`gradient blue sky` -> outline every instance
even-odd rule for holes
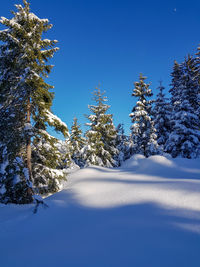
[[[55,56],[53,60],[55,67],[50,76],[49,82],[55,86],[55,98],[53,108],[54,113],[60,117],[70,128],[74,117],[77,117],[85,130],[84,124],[86,120],[83,114],[89,114],[88,104],[92,104],[91,93],[98,84],[105,90],[111,107],[109,112],[114,114],[114,121],[116,125],[121,122],[125,124],[127,134],[131,125],[129,114],[136,101],[131,95],[134,81],[138,80],[139,73],[142,72],[148,79],[155,95],[159,80],[163,80],[164,86],[169,90],[170,76],[174,60],[181,62],[188,53],[194,54],[200,42],[200,0],[158,1],[98,0],[89,1],[83,0],[31,0],[31,11],[41,18],[48,18],[55,27],[46,34],[45,38],[58,39],[60,50]],[[11,18],[10,10],[14,10],[14,4],[23,2],[20,0],[10,0],[1,2],[1,16]]]

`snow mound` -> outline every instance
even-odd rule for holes
[[[167,157],[158,155],[150,156],[149,158],[145,158],[143,155],[137,154],[135,155],[134,155],[129,159],[124,162],[121,167],[130,169],[133,167],[141,165],[143,167],[152,169],[152,168],[154,164],[158,165],[159,164],[165,166],[173,167],[174,165],[174,163],[172,159],[168,154]]]
[[[192,165],[189,159],[187,163],[191,165],[189,169],[182,167],[177,160],[171,159],[161,156],[154,156],[147,158],[141,155],[136,155],[125,162],[121,168],[109,169],[95,166],[83,169],[70,175],[67,186],[67,191],[74,195],[79,204],[88,207],[103,208],[116,207],[126,205],[131,205],[136,203],[151,202],[155,203],[166,208],[184,208],[192,210],[200,211],[200,198],[199,194],[200,190],[200,169],[193,169],[193,167],[200,160],[194,160]],[[186,161],[184,166],[187,166]]]
[[[129,169],[133,167],[138,166],[140,160],[144,160],[146,158],[142,155],[138,154],[133,156],[132,157],[124,162],[123,162],[122,166],[123,168],[127,168]]]

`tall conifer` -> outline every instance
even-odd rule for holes
[[[165,88],[162,84],[162,82],[160,82],[160,84],[158,88],[159,92],[155,101],[155,105],[153,109],[153,118],[154,124],[156,131],[157,137],[157,141],[162,151],[163,149],[164,151],[165,144],[167,140],[170,133],[170,120],[171,110],[171,106],[168,99],[165,96],[164,92]]]
[[[196,56],[197,54],[196,61],[197,74],[198,84],[198,108],[199,120],[200,122],[200,45],[197,49],[197,53]]]
[[[148,100],[146,99],[152,96],[152,92],[150,88],[149,89],[150,84],[146,84],[145,81],[146,77],[140,74],[139,81],[134,83],[135,87],[133,90],[132,96],[137,97],[138,100],[132,111],[132,112],[129,116],[131,117],[133,124],[131,128],[132,132],[132,140],[133,144],[132,153],[142,153],[146,157],[151,155],[157,153],[156,129],[155,130],[151,115],[152,104],[152,100]]]
[[[118,162],[119,167],[123,162],[131,156],[130,153],[131,153],[130,142],[129,137],[125,135],[124,127],[123,124],[119,124],[116,129],[117,130],[116,145],[117,150],[118,148],[119,153],[120,154],[116,155],[116,159]]]
[[[189,56],[183,63],[179,65],[175,61],[174,69],[172,73],[172,87],[170,91],[172,95],[171,99],[172,107],[173,108],[171,118],[170,117],[172,130],[166,143],[166,151],[174,157],[180,156],[187,158],[193,158],[199,155],[200,132],[199,129],[199,116],[197,110],[198,97],[197,90],[197,84],[194,78],[195,76],[194,72],[196,71],[193,64],[193,59]]]
[[[1,162],[0,187],[0,201],[6,203],[10,202],[17,203],[27,203],[33,201],[34,188],[33,190],[34,179],[33,174],[32,144],[36,142],[36,140],[45,138],[44,135],[48,124],[54,127],[65,135],[67,134],[68,130],[66,126],[50,116],[53,97],[53,93],[49,91],[54,87],[45,82],[45,78],[47,78],[53,66],[47,63],[53,55],[59,49],[53,46],[58,42],[54,40],[42,39],[43,34],[53,27],[47,19],[40,19],[34,14],[30,12],[30,4],[25,0],[23,0],[24,6],[16,4],[17,12],[12,12],[14,16],[12,19],[1,18],[0,22],[7,28],[0,32],[0,39],[3,43],[0,48],[0,108]]]
[[[104,103],[108,100],[107,99],[98,87],[94,92],[94,100],[96,103],[96,105],[90,105],[88,106],[90,110],[93,114],[86,116],[90,122],[86,124],[91,129],[86,132],[87,144],[85,148],[84,155],[86,161],[86,165],[96,165],[110,167],[117,166],[117,162],[113,158],[119,153],[115,145],[117,132],[114,126],[112,118],[112,114],[105,114],[110,107],[110,106]]]
[[[71,152],[72,158],[77,165],[81,167],[85,166],[84,165],[83,154],[83,148],[86,142],[82,135],[82,131],[80,127],[81,127],[78,123],[78,121],[76,117],[75,116],[72,127],[71,128],[70,145]]]

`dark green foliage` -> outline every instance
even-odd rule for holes
[[[23,0],[24,6],[16,5],[18,12],[12,12],[14,16],[12,19],[1,18],[0,22],[7,28],[0,32],[0,39],[3,43],[0,47],[0,138],[1,142],[0,147],[1,162],[0,181],[0,201],[4,202],[23,203],[32,202],[34,191],[40,191],[37,185],[42,184],[49,188],[51,192],[57,190],[56,186],[51,186],[55,183],[54,174],[50,175],[45,182],[42,175],[38,171],[38,163],[44,169],[58,168],[55,156],[52,152],[56,150],[52,140],[50,140],[46,131],[48,125],[53,126],[56,130],[61,131],[66,137],[68,134],[68,130],[65,124],[56,117],[51,116],[51,108],[54,95],[50,90],[54,87],[44,82],[53,66],[47,63],[53,55],[59,49],[53,46],[58,42],[54,40],[42,39],[44,33],[53,27],[47,19],[40,19],[34,14],[30,12],[29,2]],[[44,151],[38,148],[46,140],[50,147]],[[31,145],[34,152],[34,156],[31,160]],[[38,160],[44,156],[48,159],[44,161]],[[27,163],[32,160],[32,167]]]

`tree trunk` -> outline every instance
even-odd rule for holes
[[[27,166],[29,174],[29,177],[32,182],[32,171],[31,156],[31,138],[28,134],[27,136],[26,152],[27,156]],[[30,98],[28,99],[27,108],[27,123],[31,124],[31,107]]]

